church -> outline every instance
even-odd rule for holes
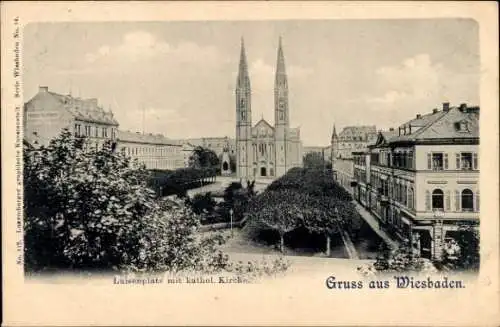
[[[288,84],[281,38],[280,36],[278,48],[274,90],[274,126],[262,119],[252,126],[251,86],[244,43],[242,38],[238,73],[235,92],[236,100],[236,159],[237,165],[236,169],[238,178],[248,180],[268,178],[273,179],[284,175],[290,168],[302,166],[302,147],[299,128],[290,128],[289,118]]]

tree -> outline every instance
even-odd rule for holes
[[[194,195],[193,198],[188,201],[188,202],[191,206],[192,209],[195,214],[209,213],[213,212],[214,209],[216,204],[215,200],[212,197],[212,193],[208,192],[204,194],[199,193]]]
[[[226,257],[215,248],[222,241],[216,237],[204,239],[197,236],[196,230],[200,221],[182,202],[156,201],[154,192],[147,185],[149,173],[142,166],[134,164],[125,154],[113,151],[114,147],[109,142],[99,149],[90,147],[85,139],[74,138],[66,129],[46,147],[38,149],[24,147],[24,200],[25,268],[29,271],[51,269],[103,269],[145,271],[196,269],[222,269],[226,263]]]
[[[444,254],[443,263],[447,264],[454,269],[463,270],[475,270],[479,269],[480,261],[480,256],[479,249],[480,244],[479,239],[479,231],[472,226],[460,226],[458,230],[456,239],[452,239],[453,244],[456,249],[452,254],[449,248],[445,248]],[[454,247],[448,244],[448,247]]]
[[[310,152],[306,154],[305,154],[303,158],[303,164],[304,168],[311,169],[332,169],[331,162],[330,162],[326,160],[325,159],[323,154],[318,152]]]
[[[247,187],[244,189],[242,184],[238,182],[232,182],[224,191],[224,197],[223,195],[225,205],[228,209],[232,209],[234,216],[235,220],[239,220],[243,218],[244,213],[247,211],[247,207],[250,200],[255,194],[254,187],[256,182],[247,182]]]
[[[196,146],[193,152],[189,159],[189,167],[194,168],[203,168],[220,169],[220,160],[214,151],[200,146]]]
[[[305,205],[304,197],[298,192],[291,190],[284,190],[279,192],[273,191],[267,191],[256,196],[250,204],[250,209],[247,217],[251,224],[260,225],[278,232],[280,239],[280,250],[283,254],[285,250],[284,238],[285,234],[295,229],[299,226],[304,214],[301,208]]]
[[[319,197],[308,196],[305,200],[303,210],[304,211],[303,218],[303,224],[309,231],[324,234],[326,241],[325,252],[327,256],[330,256],[330,251],[331,235],[340,232],[344,222],[344,217],[345,213],[339,203],[339,201],[334,198],[325,196]],[[342,209],[339,212],[339,206]]]

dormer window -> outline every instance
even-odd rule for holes
[[[469,130],[468,122],[465,120],[461,120],[463,121],[456,122],[455,125],[456,130],[460,132],[468,132]]]

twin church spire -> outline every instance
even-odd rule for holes
[[[250,81],[248,71],[248,65],[247,63],[245,47],[243,38],[241,38],[241,47],[240,58],[238,74],[237,83],[237,88],[249,88],[250,90]]]
[[[274,89],[275,97],[275,125],[288,125],[288,89],[284,55],[282,45],[282,39],[280,35],[279,40],[275,78],[275,85]],[[251,115],[251,108],[250,104],[251,96],[251,87],[244,41],[242,37],[241,42],[241,48],[239,66],[236,87],[236,96],[238,121],[240,124],[245,122],[250,123]]]

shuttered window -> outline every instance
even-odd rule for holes
[[[444,169],[447,170],[448,168],[448,155],[446,152],[444,155]]]
[[[462,169],[461,168],[460,159],[460,153],[456,153],[456,167],[454,167],[458,170]]]
[[[448,190],[446,191],[445,200],[445,209],[446,211],[450,211],[450,206],[451,208],[450,204],[451,200],[450,202],[450,191]]]
[[[478,160],[478,155],[477,153],[473,153],[473,170],[477,170],[479,169]]]
[[[427,169],[431,170],[432,168],[432,158],[431,153],[428,153],[427,156]]]
[[[429,190],[426,190],[425,195],[426,193],[425,200],[425,207],[426,211],[430,211],[431,209],[431,195]]]

